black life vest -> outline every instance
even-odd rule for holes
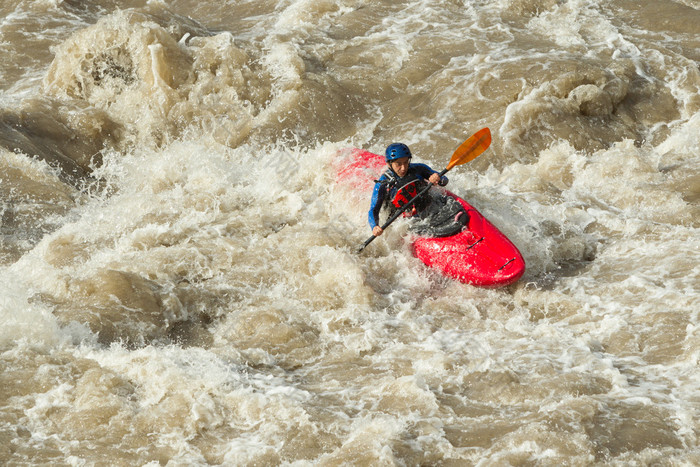
[[[389,170],[384,174],[387,179],[387,199],[393,206],[391,210],[400,209],[412,200],[428,183],[417,175],[411,169],[405,177],[399,178],[393,171]],[[421,209],[421,205],[418,206],[414,203],[413,207],[408,209],[405,214],[409,216],[415,214],[417,209]],[[422,204],[421,199],[416,203]]]
[[[404,206],[412,200],[419,192],[418,185],[419,180],[415,179],[417,180],[412,180],[406,183],[402,186],[396,189],[395,195],[391,198],[391,202],[396,208],[400,208]]]

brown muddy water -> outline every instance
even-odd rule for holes
[[[7,465],[553,465],[700,465],[700,322],[700,2],[693,0],[617,0],[381,1],[377,0],[153,1],[4,0],[0,5],[0,394],[0,463]],[[336,187],[333,176],[342,150],[354,146],[380,153],[389,142],[404,141],[418,159],[440,170],[460,143],[482,127],[490,127],[494,143],[481,157],[450,172],[450,189],[473,204],[519,247],[529,267],[523,279],[506,289],[487,290],[457,283],[427,269],[411,255],[405,225],[398,223],[359,256],[355,250],[370,234],[366,219],[370,192]]]

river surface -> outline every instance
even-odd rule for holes
[[[700,2],[696,0],[406,0],[171,0],[1,0],[0,15],[0,465],[282,465],[293,466],[636,465],[685,466],[700,465]],[[367,223],[370,191],[337,186],[334,177],[349,147],[380,153],[393,141],[408,143],[416,160],[441,170],[459,144],[482,127],[490,127],[494,143],[476,160],[451,170],[449,189],[475,206],[518,246],[528,265],[522,280],[504,289],[481,289],[441,277],[412,256],[405,224],[398,221],[360,255],[355,252],[370,233]]]

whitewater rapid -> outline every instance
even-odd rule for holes
[[[700,10],[696,1],[542,0],[381,2],[356,0],[229,2],[98,1],[94,2],[12,0],[0,4],[0,279],[0,463],[12,465],[689,465],[700,464],[699,434],[700,188]],[[398,222],[359,256],[355,251],[368,236],[369,187],[346,188],[334,182],[349,147],[381,153],[394,140],[409,144],[417,160],[441,170],[462,141],[483,126],[492,129],[493,145],[473,162],[450,171],[450,190],[467,200],[518,245],[528,269],[518,284],[493,291],[445,279],[412,256],[406,226]]]

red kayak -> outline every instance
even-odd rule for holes
[[[447,276],[475,286],[497,288],[515,283],[525,273],[525,263],[521,254],[515,245],[502,233],[467,202],[447,190],[447,195],[455,199],[465,210],[469,216],[468,224],[460,233],[445,237],[414,237],[412,247],[414,255],[430,267],[437,269]],[[336,178],[336,182],[364,191],[369,191],[386,167],[385,157],[358,149],[353,149],[346,152]]]

